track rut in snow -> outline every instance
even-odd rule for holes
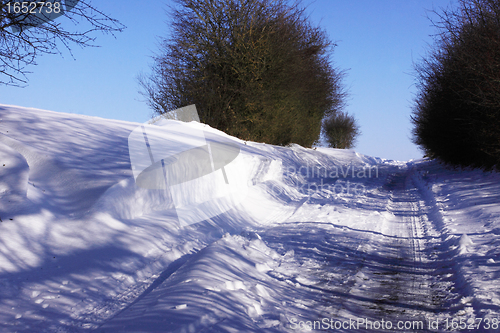
[[[391,214],[382,220],[382,234],[373,234],[363,248],[362,268],[351,278],[354,282],[340,312],[344,312],[346,318],[358,318],[365,325],[358,326],[361,330],[371,328],[370,321],[382,331],[392,331],[396,330],[408,332],[425,331],[442,331],[445,319],[450,319],[457,310],[456,306],[465,295],[461,295],[456,287],[457,275],[442,234],[433,220],[432,209],[428,205],[415,185],[409,169],[391,174],[383,188],[390,193],[386,209]],[[428,324],[435,323],[437,319],[439,324],[436,329]]]
[[[421,199],[417,189],[413,186],[407,172],[392,174],[384,187],[390,192],[387,210],[392,216],[383,220],[385,234],[374,239],[373,248],[365,254],[363,271],[366,283],[358,283],[351,294],[364,295],[365,299],[359,305],[359,314],[364,314],[370,321],[390,321],[393,326],[400,325],[406,325],[405,330],[419,330],[427,327],[429,320],[433,320],[436,313],[439,312],[449,295],[440,291],[447,289],[447,283],[439,280],[436,275],[436,263],[428,257],[428,250],[438,245],[440,238],[438,233],[432,229],[430,224],[426,224],[426,215],[421,204]]]
[[[290,218],[289,222],[261,232],[262,237],[273,249],[281,248],[283,252],[293,250],[296,259],[305,269],[294,281],[315,292],[318,296],[308,300],[308,307],[316,309],[316,316],[303,317],[298,316],[297,321],[320,321],[326,318],[341,322],[355,320],[359,324],[334,330],[350,332],[370,330],[369,321],[380,331],[403,331],[407,332],[442,331],[446,319],[451,320],[460,308],[460,300],[466,297],[457,286],[457,274],[448,245],[434,214],[434,209],[415,184],[411,169],[406,168],[389,174],[385,184],[371,195],[367,195],[363,204],[345,205],[353,210],[345,215],[356,213],[358,219],[373,219],[375,213],[381,216],[377,224],[365,229],[357,227],[364,224],[351,220],[324,222],[295,222],[301,212]],[[382,200],[386,201],[385,212],[379,214],[380,204]],[[436,330],[428,323],[436,323],[436,319],[440,324]],[[303,215],[311,215],[305,206]]]

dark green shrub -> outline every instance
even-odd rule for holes
[[[344,112],[339,112],[332,115],[326,119],[323,126],[327,142],[331,148],[348,149],[353,148],[355,144],[356,138],[360,133],[358,125],[353,117]]]
[[[429,157],[438,158],[447,163],[457,166],[491,168],[499,165],[500,159],[500,0],[460,0],[458,9],[449,9],[440,14],[440,22],[435,24],[439,29],[435,45],[429,56],[416,66],[419,92],[415,99],[413,119],[414,126],[413,135],[414,142],[420,146]]]
[[[343,102],[344,95],[341,85],[342,73],[332,67],[329,58],[333,45],[322,30],[310,24],[302,9],[297,6],[289,6],[285,0],[177,0],[177,9],[172,10],[172,30],[170,38],[163,40],[160,54],[155,57],[151,76],[139,78],[149,104],[159,114],[190,104],[196,104],[202,122],[242,139],[285,145],[292,142],[309,147],[319,138],[322,120],[325,116],[335,112]]]

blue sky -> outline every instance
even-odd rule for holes
[[[362,132],[355,150],[363,154],[390,159],[405,160],[422,157],[422,153],[411,141],[411,105],[415,89],[412,64],[424,55],[435,31],[427,17],[428,10],[449,6],[450,0],[306,0],[307,10],[313,23],[320,25],[337,44],[332,60],[340,68],[348,71],[344,82],[350,94],[346,110],[357,118]],[[133,1],[122,0],[118,1],[92,1],[95,6],[127,26],[124,32],[116,34],[116,38],[108,35],[96,35],[99,48],[73,48],[74,60],[68,52],[63,52],[63,57],[56,55],[46,55],[38,58],[38,65],[30,67],[29,84],[26,88],[0,86],[0,103],[115,119],[139,122],[147,121],[153,115],[139,92],[140,88],[135,77],[142,72],[148,72],[152,54],[157,51],[158,38],[168,36],[169,30],[166,12],[168,0]]]

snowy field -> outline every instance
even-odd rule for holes
[[[142,124],[0,105],[0,332],[395,332],[500,332],[500,175],[488,172],[451,170],[428,160],[401,162],[364,156],[353,151],[321,148],[280,147],[238,140],[202,124],[174,122],[159,127],[180,144],[189,139],[181,134],[202,131],[206,137],[223,138],[240,152],[230,163],[204,178],[159,189],[138,187],[131,163],[129,137]]]

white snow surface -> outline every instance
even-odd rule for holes
[[[176,128],[195,128],[232,140],[240,146],[240,155],[229,168],[228,178],[237,176],[249,185],[244,199],[222,214],[189,226],[181,225],[169,190],[147,190],[136,186],[129,157],[128,136],[141,124],[4,105],[0,107],[0,332],[279,332],[452,331],[499,332],[500,304],[500,174],[475,170],[454,170],[428,160],[402,162],[364,156],[352,150],[308,149],[295,145],[284,147],[242,141],[199,123],[179,123]],[[199,196],[218,192],[225,184],[205,186],[193,181],[188,195]],[[216,200],[201,209],[216,209]]]

